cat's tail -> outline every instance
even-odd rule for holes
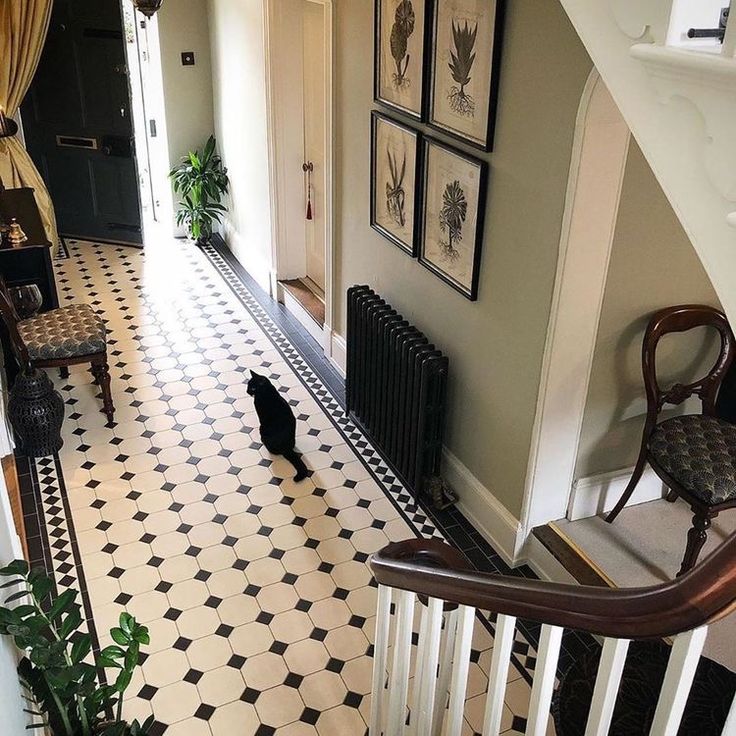
[[[310,475],[308,469],[302,459],[301,455],[295,450],[290,450],[282,454],[294,467],[297,472],[294,478],[294,482],[300,482]]]

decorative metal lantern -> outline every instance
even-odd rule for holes
[[[32,369],[20,371],[10,392],[8,407],[8,417],[21,445],[20,449],[29,457],[35,458],[48,456],[58,452],[63,444],[61,429],[64,417],[64,402],[61,396],[55,389],[49,377],[44,370]]]
[[[144,15],[150,19],[162,6],[163,0],[133,0],[135,7]]]

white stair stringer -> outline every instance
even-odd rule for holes
[[[560,0],[694,246],[732,323],[736,325],[736,156],[736,59],[717,53],[721,48],[712,46],[699,50],[664,45],[672,35],[673,0]]]

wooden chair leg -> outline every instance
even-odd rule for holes
[[[605,520],[608,523],[612,523],[623,509],[635,490],[642,476],[647,464],[647,453],[646,446],[642,446],[641,452],[631,478],[621,497],[612,511],[608,515]]]
[[[697,562],[700,553],[707,539],[707,532],[711,525],[711,517],[696,512],[693,518],[693,527],[688,531],[687,545],[680,570],[677,575],[679,577],[693,568]]]
[[[666,495],[665,497],[667,502],[674,503],[678,498],[679,497],[676,491],[670,489]]]
[[[108,419],[108,426],[112,426],[114,418],[114,407],[111,390],[111,381],[109,371],[109,367],[106,354],[92,361],[91,366],[91,370],[97,384],[101,388],[103,403],[103,410]]]
[[[59,369],[60,377],[63,379],[68,379],[70,376],[70,372],[68,367],[62,367]]]

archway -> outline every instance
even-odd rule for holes
[[[609,91],[597,71],[593,69],[583,92],[577,120],[559,252],[557,272],[544,355],[522,515],[522,545],[534,527],[565,517],[570,497],[593,357],[630,140],[630,131]]]

